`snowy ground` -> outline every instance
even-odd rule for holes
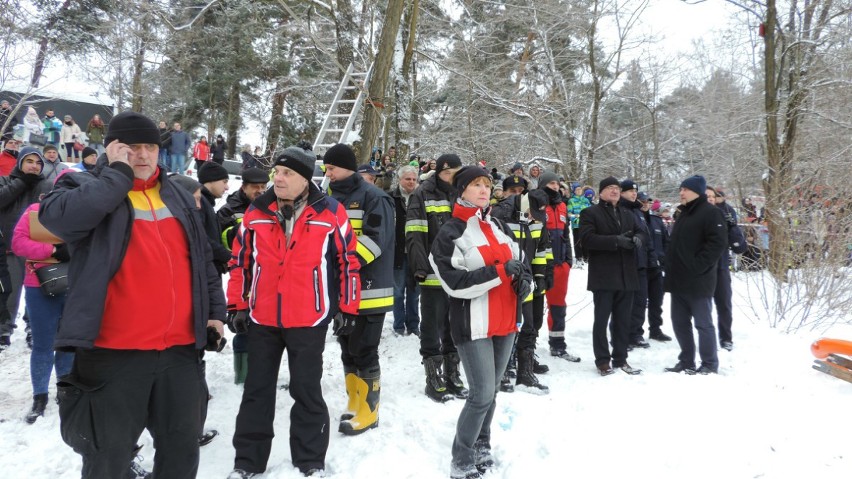
[[[540,378],[552,391],[542,398],[521,392],[499,395],[492,442],[499,465],[487,478],[579,477],[732,478],[848,478],[852,472],[851,413],[852,385],[811,370],[810,342],[818,335],[783,335],[761,323],[751,323],[743,312],[749,299],[736,296],[742,289],[742,276],[735,277],[735,351],[720,351],[721,370],[718,376],[686,376],[662,372],[676,362],[677,344],[653,342],[651,349],[631,352],[629,362],[645,371],[640,377],[620,373],[601,379],[594,370],[591,343],[592,314],[591,295],[585,291],[585,271],[575,270],[570,277],[568,347],[584,359],[577,364],[549,358],[544,337],[540,338],[538,353],[552,370]],[[423,396],[424,378],[416,337],[394,337],[389,313],[381,346],[383,376],[380,427],[357,437],[344,437],[333,430],[327,460],[328,478],[448,478],[450,449],[461,400],[438,405]],[[0,355],[0,469],[6,477],[47,478],[79,478],[80,459],[60,440],[56,406],[51,400],[46,415],[31,426],[21,420],[31,402],[27,349],[21,335],[15,335],[10,349]],[[230,442],[242,389],[232,384],[231,347],[217,355],[209,355],[207,369],[212,399],[207,425],[222,434],[202,451],[199,478],[224,478],[232,468],[233,450]],[[301,478],[290,462],[288,443],[288,415],[292,400],[281,390],[275,423],[277,432],[266,478]],[[345,406],[344,382],[339,362],[339,347],[330,336],[326,345],[323,385],[333,424]],[[150,470],[154,454],[148,434],[143,436],[145,464]],[[850,338],[849,329],[829,335]]]

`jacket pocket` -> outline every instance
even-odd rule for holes
[[[313,276],[312,278],[313,282],[314,296],[315,304],[315,311],[320,313],[321,309],[320,281],[319,274],[319,268],[315,267],[312,272]]]
[[[112,442],[109,436],[109,428],[98,415],[105,408],[112,407],[108,404],[98,404],[103,402],[101,390],[105,384],[90,388],[85,387],[76,383],[73,377],[66,376],[57,381],[57,395],[59,402],[60,432],[63,441],[77,453],[83,455],[96,453],[108,447]]]

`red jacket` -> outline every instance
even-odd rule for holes
[[[274,189],[269,190],[254,201],[245,214],[232,246],[231,272],[227,290],[228,310],[250,310],[250,317],[258,324],[287,328],[320,326],[325,324],[339,311],[353,315],[357,315],[360,298],[359,260],[356,255],[357,240],[351,226],[345,209],[335,200],[322,194],[313,183],[309,183],[310,192],[303,210],[296,220],[289,239],[285,234],[283,225],[277,219],[278,208]]]
[[[198,141],[193,149],[193,158],[199,160],[208,161],[210,157],[210,149],[209,145],[205,142]]]
[[[17,159],[13,156],[7,153],[4,149],[0,154],[0,176],[8,176],[11,172],[17,165]]]

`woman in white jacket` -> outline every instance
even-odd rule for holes
[[[32,134],[43,135],[43,124],[34,107],[29,106],[27,112],[23,120],[23,124],[25,128],[24,133],[23,142],[27,144],[31,143],[30,138]],[[39,146],[43,146],[42,142]]]
[[[70,115],[65,115],[63,125],[60,134],[60,141],[66,146],[66,161],[71,161],[72,155],[78,163],[80,159],[80,152],[74,149],[74,144],[80,141],[81,129],[76,123]]]

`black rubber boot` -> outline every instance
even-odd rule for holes
[[[443,358],[444,368],[444,378],[446,385],[448,391],[460,399],[464,399],[468,397],[469,392],[460,377],[460,359],[457,353],[445,354]]]
[[[38,417],[44,416],[46,406],[48,399],[48,393],[43,393],[41,394],[37,394],[33,396],[33,403],[31,411],[27,414],[25,419],[28,424],[32,424],[36,421]]]

